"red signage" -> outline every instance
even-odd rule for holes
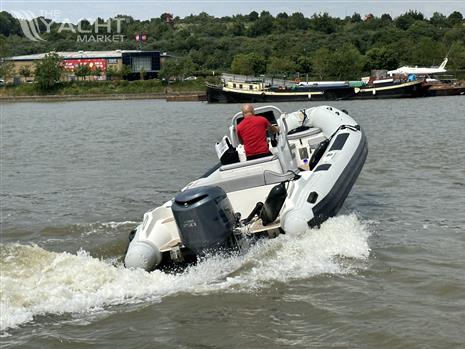
[[[68,60],[64,60],[64,69],[70,71],[74,71],[78,66],[83,65],[87,65],[91,70],[95,70],[99,67],[102,71],[106,71],[107,65],[107,60],[105,59],[72,59]]]

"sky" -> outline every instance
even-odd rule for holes
[[[387,1],[383,0],[328,0],[322,1],[318,0],[292,0],[288,1],[258,0],[253,1],[241,0],[193,0],[189,1],[173,0],[169,1],[141,0],[72,0],[63,1],[51,0],[46,1],[32,0],[0,0],[0,10],[19,13],[27,11],[35,16],[43,16],[61,22],[76,22],[81,19],[94,19],[98,17],[107,18],[120,14],[130,15],[137,19],[146,19],[158,17],[165,12],[171,13],[182,18],[191,14],[197,14],[203,11],[215,16],[230,16],[236,14],[247,14],[254,10],[258,12],[265,10],[274,15],[284,11],[290,14],[294,12],[302,12],[306,17],[310,17],[315,13],[328,12],[331,16],[343,18],[356,12],[363,16],[369,13],[376,15],[387,13],[394,17],[406,12],[411,9],[422,12],[425,16],[430,17],[435,11],[447,15],[454,11],[460,11],[465,17],[465,0],[437,0],[433,1],[425,0],[406,1],[396,0]]]

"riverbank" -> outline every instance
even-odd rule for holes
[[[159,80],[131,81],[120,80],[118,81],[82,81],[62,82],[58,83],[54,89],[49,91],[40,91],[35,84],[29,84],[25,83],[17,86],[6,86],[0,89],[0,102],[13,102],[64,101],[89,100],[123,100],[146,99],[165,99],[168,101],[201,101],[206,100],[206,95],[203,78],[193,81],[187,81],[164,84]]]
[[[204,91],[192,91],[194,92],[172,93],[145,93],[123,94],[93,94],[71,95],[44,95],[22,96],[0,96],[0,103],[5,102],[5,103],[28,102],[52,102],[75,101],[115,100],[126,100],[149,99],[165,99],[168,101],[206,101],[206,95]]]

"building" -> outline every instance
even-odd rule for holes
[[[129,67],[130,72],[127,79],[132,80],[140,79],[141,71],[145,72],[145,78],[152,78],[157,77],[160,67],[161,60],[167,57],[166,53],[161,55],[159,51],[121,50],[115,50],[113,51],[88,51],[66,52],[54,52],[62,58],[65,73],[64,78],[68,80],[72,80],[76,79],[75,71],[78,66],[83,65],[88,65],[91,70],[96,70],[98,67],[102,73],[99,79],[105,79],[107,69],[121,70],[123,65]],[[22,67],[28,67],[32,74],[27,80],[33,80],[34,65],[38,61],[44,58],[46,53],[16,56],[5,58],[5,61],[12,61],[16,77],[16,80],[21,79],[19,72]]]

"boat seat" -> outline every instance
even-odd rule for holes
[[[233,164],[225,165],[221,166],[219,170],[213,173],[208,177],[199,179],[193,183],[192,187],[207,185],[216,185],[220,187],[226,192],[233,192],[246,189],[278,183],[292,178],[293,173],[283,173],[278,157],[275,155]]]
[[[231,164],[223,165],[220,167],[220,171],[226,171],[228,170],[240,168],[253,165],[262,163],[274,160],[278,158],[277,155],[273,155],[269,156],[256,159],[239,162]]]
[[[289,171],[286,173],[278,173],[271,171],[266,170],[264,173],[265,184],[267,185],[271,184],[280,183],[291,179],[296,176],[295,175],[295,174]]]

